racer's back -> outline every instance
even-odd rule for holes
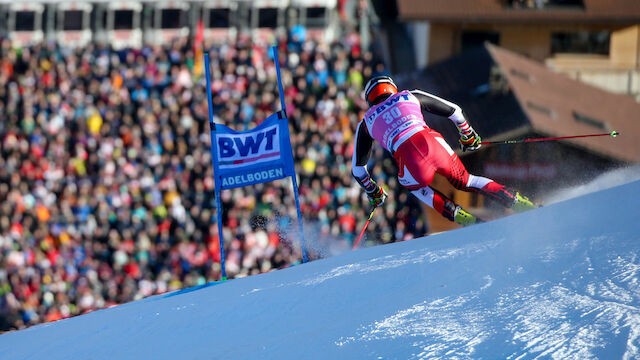
[[[427,128],[422,113],[420,101],[410,92],[406,90],[392,95],[382,102],[370,108],[365,115],[363,121],[370,136],[379,142],[387,151],[395,151],[399,145],[414,134],[426,128]]]

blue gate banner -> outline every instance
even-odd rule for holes
[[[217,189],[229,189],[277,180],[289,176],[295,176],[293,158],[288,125],[288,120],[282,111],[270,116],[255,128],[247,131],[237,131],[220,124],[216,124],[212,134],[213,143],[211,149],[214,162],[214,175]]]
[[[299,232],[301,239],[302,262],[306,263],[308,259],[304,236],[304,232],[290,136],[278,56],[277,47],[273,45],[272,49],[276,67],[281,107],[280,111],[270,116],[254,129],[240,132],[220,124],[214,124],[209,53],[204,53],[207,98],[211,140],[211,152],[214,169],[215,195],[216,201],[220,256],[221,274],[221,281],[227,280],[226,274],[223,223],[222,213],[223,209],[220,197],[221,190],[230,189],[272,181],[291,176],[292,184],[297,212]]]

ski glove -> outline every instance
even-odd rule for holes
[[[459,141],[462,151],[464,152],[468,150],[471,151],[476,150],[481,147],[481,138],[472,128],[466,133],[460,133],[460,137]]]
[[[374,181],[375,186],[374,191],[370,192],[366,192],[369,199],[370,205],[375,208],[381,206],[385,201],[387,197],[387,194],[382,187],[378,186]]]

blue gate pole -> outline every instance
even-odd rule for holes
[[[217,208],[217,217],[219,237],[220,256],[221,270],[221,281],[227,280],[225,265],[225,257],[223,236],[222,213],[222,207],[220,197],[220,190],[216,190],[216,195],[215,193],[216,198]]]
[[[291,176],[296,206],[300,236],[301,236],[301,248],[303,257],[302,262],[305,263],[308,261],[306,246],[304,235],[302,218],[299,200],[298,188],[296,175],[294,170],[294,174],[295,175]],[[281,105],[281,109],[284,113],[286,119],[289,119],[286,115],[286,107],[284,94],[279,63],[277,45],[272,47],[277,74],[279,92]]]
[[[209,56],[208,52],[204,52],[204,56],[206,79],[206,88],[208,104],[208,111],[210,128],[211,142],[211,152],[214,169],[216,169],[217,155],[214,132],[215,132],[215,125],[213,119],[213,110],[211,85],[210,68]],[[225,258],[223,234],[222,213],[222,206],[220,198],[221,189],[220,188],[220,183],[216,178],[218,174],[214,172],[215,193],[217,208],[217,218],[219,235],[219,239],[221,271],[221,280],[227,280],[225,262]]]

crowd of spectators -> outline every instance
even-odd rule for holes
[[[74,49],[47,42],[24,48],[13,48],[7,39],[0,42],[0,330],[19,329],[37,323],[52,321],[161,293],[221,279],[207,106],[202,65],[187,38],[168,45],[118,51],[96,44]],[[337,248],[347,249],[363,225],[369,209],[363,193],[350,173],[354,129],[367,107],[361,96],[362,84],[372,75],[385,72],[384,67],[368,49],[361,49],[357,34],[352,34],[333,44],[284,36],[278,41],[306,234],[312,259],[328,255]],[[226,270],[230,278],[258,274],[301,262],[295,205],[289,179],[222,192]],[[279,108],[275,67],[268,48],[240,40],[222,45],[204,44],[211,57],[215,121],[239,130],[252,128]],[[418,207],[403,191],[392,195],[369,228],[369,242],[393,242],[424,234],[427,229]],[[380,182],[397,189],[395,163],[378,146],[371,158],[378,160],[372,172]]]

